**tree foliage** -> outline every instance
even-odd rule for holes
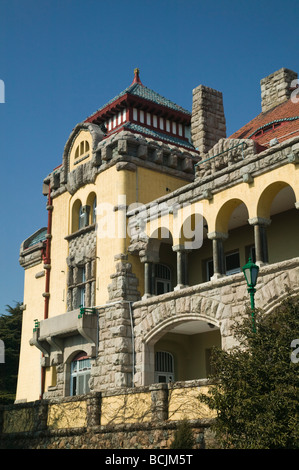
[[[236,323],[233,329],[233,334],[238,340],[239,346],[230,351],[215,349],[213,353],[214,378],[216,385],[212,388],[209,397],[201,396],[200,399],[204,401],[217,412],[214,427],[216,437],[221,446],[225,448],[240,448],[244,449],[261,448],[267,449],[278,448],[299,448],[299,364],[291,360],[291,353],[295,351],[291,346],[292,341],[299,338],[299,296],[294,296],[289,292],[288,298],[273,312],[267,315],[260,311],[256,313],[256,332],[253,331],[250,312],[243,321]]]
[[[14,308],[8,304],[6,310],[7,313],[0,316],[0,339],[4,342],[5,348],[5,363],[0,363],[0,401],[2,404],[13,401],[15,396],[17,380],[21,335],[22,315],[21,304],[17,302]]]

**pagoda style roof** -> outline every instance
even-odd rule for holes
[[[121,92],[90,116],[85,121],[91,121],[98,115],[113,103],[118,101],[118,100],[126,95],[130,95],[136,97],[149,101],[156,105],[162,106],[171,110],[179,112],[187,115],[191,117],[191,112],[187,110],[168,99],[151,89],[143,85],[140,81],[138,82],[134,80],[133,83]]]
[[[136,133],[179,146],[182,146],[189,149],[195,149],[191,142],[190,132],[191,118],[192,113],[151,89],[143,85],[139,76],[139,69],[135,69],[133,82],[126,88],[85,120],[84,123],[91,123],[99,126],[105,134],[105,138],[116,132],[126,129]]]

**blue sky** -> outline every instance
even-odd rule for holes
[[[284,66],[299,72],[298,39],[299,0],[248,1],[236,0],[217,1],[173,0],[0,0],[0,78],[5,84],[5,103],[0,103],[0,155],[1,159],[0,208],[1,219],[0,314],[4,313],[6,304],[12,305],[23,298],[23,271],[18,262],[20,243],[39,228],[47,224],[46,200],[42,195],[42,180],[61,162],[64,145],[74,126],[83,120],[133,82],[133,69],[138,66],[143,84],[190,110],[192,105],[192,89],[201,84],[223,91],[228,136],[260,112],[260,79]]]

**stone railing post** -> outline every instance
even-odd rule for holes
[[[152,421],[157,422],[166,421],[168,418],[168,385],[165,383],[161,383],[159,384],[154,384],[148,388],[151,392],[152,409],[151,407],[152,415]]]
[[[48,425],[47,423],[48,419],[48,401],[44,400],[41,400],[41,401],[37,403],[37,409],[34,411],[36,412],[35,417],[35,424],[34,428],[35,431],[39,431],[46,430]]]
[[[87,423],[87,427],[91,427],[100,425],[101,419],[101,400],[102,396],[101,392],[93,392],[92,395],[87,398],[87,409],[86,413],[87,413],[86,419]]]

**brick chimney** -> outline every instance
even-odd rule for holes
[[[294,87],[293,80],[298,79],[298,74],[290,69],[282,68],[275,72],[264,78],[260,81],[261,87],[261,100],[262,112],[266,112],[283,102],[288,100]]]
[[[201,153],[205,154],[222,138],[226,138],[226,124],[223,105],[223,100],[222,93],[211,88],[201,85],[193,90],[193,98],[191,124],[191,136],[193,144]]]

